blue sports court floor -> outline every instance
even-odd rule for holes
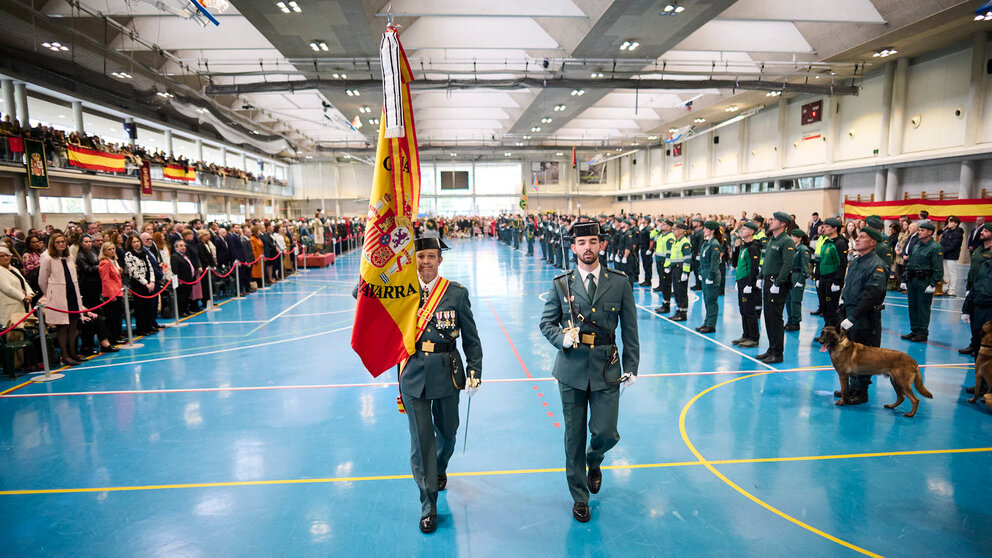
[[[555,352],[537,330],[544,296],[555,270],[489,239],[452,242],[440,272],[468,286],[484,346],[484,386],[474,398],[466,452],[462,453],[466,399],[447,491],[441,494],[438,532],[425,536],[418,530],[419,502],[409,471],[408,420],[396,411],[395,373],[371,379],[349,346],[358,255],[348,254],[329,269],[310,271],[147,339],[142,349],[95,358],[48,385],[2,381],[0,403],[0,538],[5,556],[454,556],[756,555],[767,556],[989,556],[992,551],[992,415],[967,402],[961,385],[971,384],[971,361],[954,350],[967,344],[966,328],[957,321],[961,299],[937,299],[929,344],[910,344],[897,337],[909,329],[905,296],[891,292],[885,304],[883,346],[907,351],[924,366],[925,382],[935,399],[922,401],[915,419],[881,406],[896,399],[887,379],[873,384],[870,404],[838,409],[831,394],[838,384],[827,354],[811,341],[821,322],[807,314],[800,333],[786,333],[786,363],[770,367],[751,358],[765,348],[737,350],[729,342],[741,335],[733,290],[722,299],[718,333],[706,337],[691,330],[703,321],[695,293],[685,328],[652,314],[658,296],[637,288],[641,350],[640,381],[621,396],[620,444],[606,456],[603,491],[592,499],[593,520],[586,525],[574,522],[564,475],[560,401],[549,371]]]

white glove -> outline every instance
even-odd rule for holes
[[[844,301],[843,298],[839,298],[838,303],[839,306],[843,306],[844,305]]]
[[[779,294],[780,290],[779,286],[776,284],[772,284],[769,289],[770,294]]]
[[[688,281],[688,277],[689,277],[688,273],[682,273],[680,279],[680,280],[684,282]]]
[[[840,325],[843,330],[849,330],[852,326],[853,328],[853,322],[852,322],[848,319],[844,319],[841,323]]]
[[[763,279],[758,279],[756,282],[755,286],[759,289],[761,289],[763,286]]]
[[[750,294],[752,291],[752,287],[750,286],[745,286],[743,289],[743,293],[746,294]]]
[[[965,298],[967,298],[970,294],[970,290],[967,290],[965,294]]]
[[[603,250],[599,251],[599,253],[600,256],[605,255],[605,251]]]
[[[700,257],[701,256],[697,255],[693,258],[698,261],[699,261]]]
[[[935,292],[935,287],[931,285],[932,286],[928,286],[925,290],[925,293],[930,294]]]
[[[960,318],[960,319],[963,324],[970,325],[971,323],[971,319],[969,314],[962,314]]]
[[[614,261],[618,263],[621,261],[621,257],[618,252],[618,254],[615,255],[614,260]]]
[[[477,391],[481,385],[481,380],[470,375],[466,381],[466,385],[464,391],[467,396],[470,397]]]
[[[665,268],[664,269],[664,274],[669,275],[671,273],[671,269],[667,267]]]
[[[821,281],[817,280],[815,282],[815,287],[818,288],[819,288],[820,284],[820,282]]]
[[[831,292],[839,292],[841,289],[839,285],[835,284],[831,284],[830,289]]]
[[[799,282],[796,282],[794,286],[794,288],[801,288],[804,286],[803,283]]]
[[[621,385],[625,388],[629,388],[636,383],[636,375],[628,374],[621,378]]]
[[[651,251],[649,250],[644,250],[644,255],[651,255]]]
[[[576,344],[577,340],[574,336],[574,334],[571,330],[565,333],[562,344],[565,349],[569,348]]]
[[[902,290],[907,290],[907,284],[904,282],[899,285],[899,289]]]
[[[627,262],[628,258],[624,257],[623,257],[621,261],[622,264],[627,264]]]
[[[714,281],[708,279],[703,282],[707,285],[711,285],[714,284]]]

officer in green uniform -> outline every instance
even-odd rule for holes
[[[761,305],[760,268],[759,262],[762,249],[759,241],[753,237],[759,228],[757,223],[748,220],[740,229],[739,233],[743,243],[740,249],[735,273],[737,285],[739,308],[741,315],[743,332],[742,337],[731,342],[735,345],[747,348],[758,347],[760,337],[759,318]]]
[[[882,235],[883,240],[878,242],[875,251],[882,261],[884,267],[887,271],[887,278],[892,265],[893,259],[892,247],[888,245],[888,239],[884,234],[884,224],[879,215],[870,215],[865,220],[865,224]]]
[[[786,296],[789,290],[795,250],[795,245],[786,230],[791,223],[791,215],[782,211],[773,213],[773,217],[768,222],[768,229],[771,236],[765,246],[761,285],[763,289],[763,303],[766,333],[769,340],[769,350],[755,357],[770,364],[783,362],[784,344],[783,314]]]
[[[603,237],[596,222],[579,222],[571,228],[572,251],[577,255],[578,269],[555,277],[548,293],[540,325],[541,332],[558,351],[552,373],[558,381],[563,410],[567,484],[573,500],[572,517],[581,522],[588,522],[591,516],[588,504],[589,493],[598,494],[602,481],[601,465],[605,453],[620,441],[617,427],[621,384],[627,388],[636,381],[639,359],[637,316],[632,286],[623,273],[607,269],[599,264],[597,256]],[[618,357],[615,331],[620,326],[623,357]],[[586,444],[586,424],[592,437],[587,449]]]
[[[704,239],[700,248],[699,273],[703,282],[702,295],[706,313],[703,325],[694,329],[701,333],[715,333],[718,314],[718,294],[721,275],[720,254],[723,238],[718,221],[707,220],[704,224]]]
[[[793,263],[791,284],[786,301],[788,319],[784,331],[799,331],[802,317],[802,302],[809,273],[810,265],[810,250],[806,243],[806,233],[801,229],[797,228],[789,232],[794,239],[796,247]]]
[[[936,226],[932,221],[924,221],[919,224],[918,238],[919,242],[913,249],[908,262],[905,276],[907,280],[908,302],[911,327],[910,333],[900,336],[905,340],[916,342],[926,342],[928,338],[932,300],[937,284],[943,279],[943,252],[941,246],[932,239]]]
[[[652,287],[653,274],[652,257],[653,256],[651,248],[653,242],[652,236],[654,230],[648,217],[642,217],[640,221],[641,224],[638,235],[638,253],[644,273],[643,280],[639,285],[643,287]]]
[[[985,261],[992,259],[992,223],[987,223],[981,226],[980,237],[981,243],[971,253],[969,272],[967,276],[966,293],[966,299],[972,290]],[[977,321],[973,311],[962,314],[962,321],[970,325],[972,333],[971,341],[968,347],[959,350],[959,354],[970,354],[976,357],[981,343],[982,329],[984,322]]]
[[[691,271],[691,263],[692,259],[691,244],[686,234],[687,224],[681,220],[674,223],[673,235],[674,241],[669,250],[667,271],[672,281],[672,295],[677,305],[675,314],[668,317],[673,321],[686,321],[688,308],[688,282]]]
[[[625,272],[628,280],[632,286],[637,282],[638,268],[638,234],[635,228],[635,223],[629,219],[624,221],[624,226],[620,249],[619,250],[620,264],[620,269]]]
[[[699,216],[691,218],[692,231],[690,235],[690,240],[693,256],[693,260],[691,264],[691,268],[695,278],[695,283],[690,289],[694,291],[702,291],[702,282],[700,277],[699,266],[700,251],[703,243],[704,231],[704,219]]]
[[[513,244],[513,248],[519,250],[520,246],[521,221],[518,216],[514,215],[511,219],[511,237]]]
[[[820,261],[817,267],[816,285],[820,311],[824,321],[824,325],[837,327],[840,322],[838,307],[840,294],[842,287],[844,270],[842,264],[842,257],[836,242],[844,239],[837,234],[843,225],[838,218],[829,218],[824,221],[824,235],[825,239],[820,254]]]
[[[854,249],[860,256],[851,260],[841,298],[840,312],[844,318],[840,325],[850,340],[871,347],[880,347],[881,337],[881,313],[886,292],[888,274],[882,260],[877,253],[877,245],[885,240],[884,234],[871,227],[864,227],[855,240]],[[871,383],[871,375],[851,375],[848,381],[848,392],[844,402],[849,405],[861,404],[868,400],[868,387]],[[834,395],[840,398],[844,392],[838,391]]]
[[[534,224],[529,217],[524,221],[525,232],[525,236],[527,244],[527,256],[533,256],[534,254],[535,228]]]
[[[459,393],[463,388],[470,397],[481,383],[482,363],[482,347],[471,309],[468,289],[452,281],[444,293],[427,327],[418,341],[415,354],[411,356],[402,370],[399,386],[411,433],[411,464],[413,476],[419,488],[422,507],[420,529],[427,534],[436,530],[437,492],[446,488],[446,468],[454,450],[459,418],[458,411]],[[426,302],[432,289],[438,285],[438,267],[442,261],[441,252],[448,248],[438,237],[415,239],[415,245],[422,304]],[[462,337],[462,349],[465,354],[464,364],[455,344],[458,337]]]

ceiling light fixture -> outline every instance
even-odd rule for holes
[[[880,58],[884,58],[892,55],[898,52],[895,48],[887,47],[873,53],[873,57]]]
[[[329,47],[327,45],[325,41],[319,40],[314,40],[309,43],[310,48],[315,52],[324,51],[329,51]]]
[[[549,117],[544,117],[546,118],[542,118],[541,121],[542,123],[547,124],[552,122],[552,119]]]
[[[359,108],[359,112],[362,113],[367,113],[371,112],[371,108],[367,106],[363,106]]]
[[[117,78],[120,79],[133,79],[133,76],[126,72],[120,71],[118,72],[112,72],[112,76]]]
[[[531,136],[529,135],[526,135],[522,136],[522,139],[526,140],[530,140],[531,138]]]
[[[620,45],[619,49],[622,51],[627,51],[632,52],[639,47],[639,42],[631,40],[626,40]],[[601,73],[599,77],[602,77]]]
[[[50,42],[43,42],[42,45],[44,47],[55,52],[64,51],[68,51],[69,49],[68,47],[56,41]]]
[[[992,21],[992,0],[990,0],[985,2],[974,11],[975,16],[974,17],[974,21]]]
[[[560,152],[556,152],[556,156],[559,156],[560,157],[564,155],[564,153],[559,151]]]
[[[301,13],[302,11],[301,7],[298,4],[295,0],[291,0],[288,4],[292,11],[296,13]]]
[[[739,107],[735,106],[729,106],[724,109],[725,111],[730,113],[737,112],[739,109]]]
[[[516,142],[515,145],[518,146],[522,146],[525,144],[522,142]]]
[[[513,156],[512,155],[512,153],[510,152],[504,152],[504,156],[507,157]]]
[[[458,153],[452,152],[450,154],[451,157],[456,157]]]
[[[693,122],[699,124],[697,123],[702,123],[706,121],[706,119],[701,117],[698,117],[694,119]]]
[[[678,132],[678,129],[676,128],[671,128],[668,130],[669,134],[674,134]]]
[[[648,140],[657,140],[658,138],[658,136],[654,135],[652,135],[648,137]]]
[[[542,128],[539,126],[534,126],[530,128],[531,132],[540,132]]]
[[[554,111],[556,112],[560,112],[565,110],[567,105],[561,104],[554,106]]]
[[[377,125],[380,123],[379,119],[369,119],[368,122],[372,125]]]
[[[603,78],[604,76],[604,74],[599,72],[594,72],[589,76],[592,78]]]
[[[352,89],[346,89],[345,92],[347,96],[360,96],[360,92],[358,90]]]
[[[574,89],[570,92],[572,96],[579,96],[583,95],[585,91],[581,89]]]
[[[164,98],[172,98],[175,96],[174,95],[166,91],[159,91],[155,93],[157,95]]]
[[[660,15],[667,16],[675,16],[682,13],[686,7],[679,5],[678,1],[666,4],[666,5]]]
[[[766,97],[777,97],[781,95],[783,93],[780,91],[770,91],[765,94]]]
[[[291,9],[287,6],[285,2],[280,1],[275,4],[282,12],[287,14],[291,13]]]

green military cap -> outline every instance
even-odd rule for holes
[[[669,226],[672,226],[676,223],[672,221],[674,220],[668,219],[664,219],[663,222]]]
[[[867,226],[875,229],[881,231],[884,227],[882,219],[877,215],[872,215],[865,218],[865,223]]]
[[[636,224],[635,220],[631,219],[626,219],[625,222],[627,225],[632,226]]]
[[[758,231],[760,227],[758,224],[752,221],[748,221],[743,224],[744,228],[745,227],[751,228],[754,231]]]
[[[992,232],[992,223],[986,223],[980,228],[983,228],[991,232]]]
[[[843,227],[842,222],[836,218],[832,217],[824,220],[824,224],[838,229]]]
[[[687,225],[685,221],[680,219],[674,222],[673,226],[676,228],[682,229],[686,229]],[[989,225],[992,226],[992,224]]]
[[[705,227],[714,231],[719,229],[720,228],[720,224],[716,221],[709,220],[704,222],[704,227]]]
[[[862,228],[862,232],[865,232],[866,234],[877,242],[882,242],[885,240],[885,236],[878,230],[870,226],[865,226],[867,227]]]
[[[936,226],[934,222],[927,220],[925,221],[921,221],[919,224],[919,228],[923,229],[927,229],[932,231],[936,231]]]
[[[778,211],[773,213],[773,217],[778,220],[784,223],[790,223],[792,220],[792,215],[782,211]]]
[[[702,217],[698,216],[693,216],[695,217],[692,217],[691,221],[694,222],[704,223],[704,219]]]
[[[805,234],[805,233],[802,229],[796,228],[790,231],[790,235],[797,238],[802,238]]]
[[[763,216],[759,215],[755,215],[754,217],[754,221],[759,224],[764,223],[765,220]]]

